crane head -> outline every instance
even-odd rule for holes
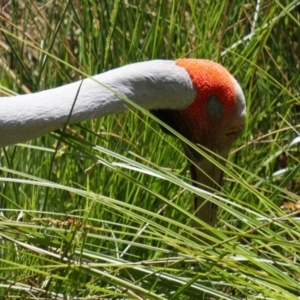
[[[188,139],[194,144],[200,147],[216,154],[215,159],[224,165],[224,161],[219,157],[227,158],[231,147],[234,142],[242,133],[245,125],[246,111],[245,99],[241,88],[235,79],[225,68],[218,64],[207,60],[191,59],[180,59],[176,61],[176,65],[185,68],[192,80],[195,91],[195,99],[189,106],[181,110],[171,110],[165,109],[152,111],[152,113],[172,128]],[[214,191],[220,188],[223,177],[223,172],[207,159],[185,143],[183,144],[186,154],[193,163],[191,166],[191,174],[194,184],[210,191]],[[195,196],[195,212],[196,216],[212,226],[215,225],[217,218],[217,206],[208,200],[201,197]]]

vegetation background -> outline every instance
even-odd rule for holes
[[[179,141],[164,135],[149,114],[135,111],[81,123],[30,142],[0,149],[0,299],[92,299],[300,299],[300,228],[298,215],[300,207],[299,153],[300,77],[300,1],[283,0],[201,1],[193,0],[155,1],[97,0],[71,1],[13,0],[0,2],[0,92],[2,96],[33,92],[57,86],[133,62],[155,59],[175,59],[181,57],[205,58],[220,62],[238,79],[246,95],[248,116],[247,127],[243,136],[234,146],[226,170],[224,190],[209,198],[220,206],[217,229],[207,227],[206,233],[197,231],[195,227],[205,225],[193,217],[193,189],[189,182],[188,165]]]

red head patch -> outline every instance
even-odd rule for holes
[[[213,126],[220,122],[230,114],[236,105],[235,85],[232,76],[225,68],[218,64],[208,60],[194,59],[179,59],[174,63],[186,69],[192,80],[197,92],[194,102],[185,109],[179,112],[180,114],[190,118],[193,123],[202,120],[202,124],[207,122],[208,124]],[[222,110],[219,120],[212,120],[207,113],[207,108],[208,100],[215,99],[215,103],[219,102]],[[193,124],[196,126],[200,124]]]

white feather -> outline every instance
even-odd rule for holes
[[[183,109],[193,102],[196,93],[189,75],[184,68],[175,65],[175,61],[153,60],[129,65],[103,73],[99,75],[60,87],[32,94],[0,98],[0,147],[26,141],[41,136],[65,125],[69,117],[72,106],[76,102],[68,124],[125,111],[128,104],[115,94],[120,94],[146,109]],[[75,97],[79,90],[78,98]],[[109,90],[101,84],[109,87]]]

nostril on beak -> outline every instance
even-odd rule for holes
[[[237,129],[231,129],[227,131],[226,134],[228,136],[236,134],[239,130]]]
[[[243,126],[238,126],[240,127],[232,127],[227,130],[226,135],[228,136],[235,135],[242,132]]]
[[[238,133],[241,133],[243,130],[244,126],[245,125],[240,123],[238,124],[232,124],[232,126],[230,126],[226,132],[226,135],[229,136],[234,135]]]

